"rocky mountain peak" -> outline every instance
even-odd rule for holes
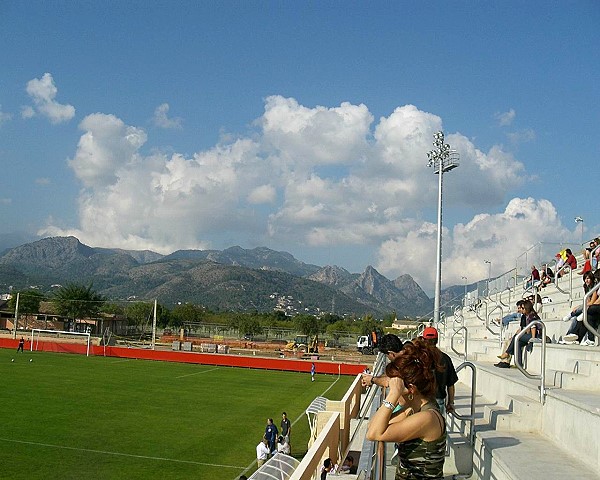
[[[352,278],[352,274],[343,268],[333,265],[327,265],[308,277],[309,279],[331,286],[339,287],[348,283]]]

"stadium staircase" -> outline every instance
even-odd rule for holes
[[[529,377],[513,365],[509,370],[495,367],[505,339],[510,339],[519,322],[509,324],[507,331],[503,331],[492,322],[513,311],[515,302],[523,296],[524,286],[520,284],[482,299],[477,308],[464,307],[440,326],[442,337],[440,347],[452,357],[455,366],[467,361],[474,365],[476,378],[474,421],[458,419],[449,415],[450,437],[450,455],[444,469],[449,478],[456,476],[475,479],[518,480],[545,480],[557,478],[599,479],[600,472],[600,347],[558,344],[570,324],[562,321],[562,317],[583,300],[582,277],[572,272],[540,291],[543,301],[540,315],[551,343],[545,345],[545,356],[542,343],[531,343],[523,361],[530,376],[542,376],[542,356],[545,360],[543,392],[540,379]],[[457,411],[463,418],[471,415],[472,374],[470,368],[459,371],[456,398]]]

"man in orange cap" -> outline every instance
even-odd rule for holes
[[[440,409],[440,412],[444,415],[446,411],[451,412],[454,410],[455,383],[459,380],[450,357],[445,353],[438,349],[441,355],[441,359],[444,369],[442,372],[435,371],[437,388],[436,393],[436,400]],[[438,331],[433,327],[426,327],[423,331],[422,337],[436,348],[438,340]]]

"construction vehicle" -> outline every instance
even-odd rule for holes
[[[357,342],[357,349],[360,353],[365,354],[373,354],[378,345],[378,341],[382,333],[377,331],[372,331],[369,335],[365,335],[358,337]]]
[[[299,335],[295,337],[294,341],[289,341],[284,350],[297,352],[298,351],[308,353],[318,353],[318,335],[315,335],[313,339],[309,341],[309,336],[305,335]]]

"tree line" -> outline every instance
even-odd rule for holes
[[[157,303],[157,325],[161,328],[169,328],[178,329],[187,324],[209,323],[227,326],[238,331],[240,336],[246,335],[255,336],[261,335],[266,327],[292,329],[309,336],[326,334],[337,340],[342,334],[367,334],[373,330],[391,326],[395,316],[393,311],[382,320],[376,319],[370,315],[359,317],[343,317],[330,313],[319,315],[300,314],[290,317],[281,311],[261,312],[214,312],[202,306],[188,303],[178,304],[170,308]],[[97,318],[103,315],[113,315],[127,319],[128,325],[143,326],[153,319],[154,302],[134,301],[121,302],[110,300],[93,289],[93,285],[83,285],[71,283],[61,287],[50,296],[33,289],[20,291],[18,310],[20,315],[39,315],[42,302],[48,302],[52,313],[74,321],[78,319]],[[15,312],[17,295],[13,294],[8,303],[9,310]]]

